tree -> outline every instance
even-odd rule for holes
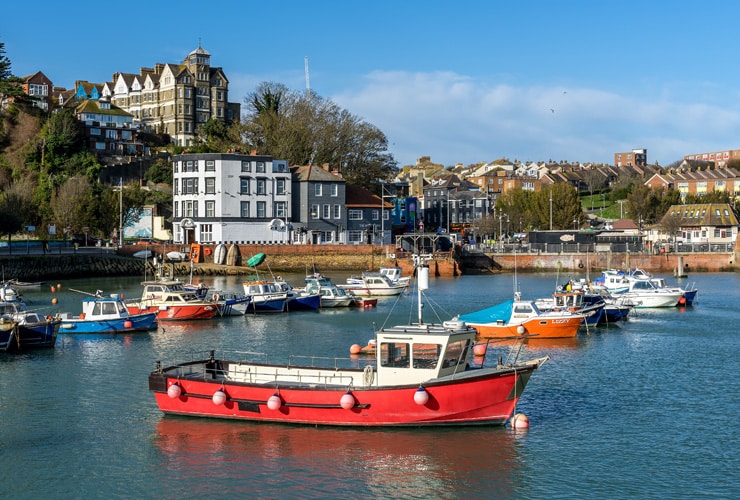
[[[243,138],[247,148],[256,150],[260,154],[266,154],[278,159],[286,159],[291,165],[326,164],[337,168],[348,182],[370,189],[377,188],[377,179],[386,179],[396,172],[397,163],[387,151],[388,143],[386,136],[376,127],[362,120],[328,100],[323,99],[314,93],[291,92],[283,84],[263,83],[244,100],[249,108],[243,131]]]
[[[12,185],[0,194],[0,225],[0,234],[7,234],[8,238],[9,248],[13,248],[10,245],[12,235],[21,230],[26,223],[26,218],[29,212],[28,208],[30,205],[28,197],[23,194],[22,187]]]
[[[593,201],[594,190],[603,187],[605,182],[606,178],[602,171],[593,165],[592,167],[586,170],[582,171],[582,177],[588,188],[591,199],[591,210],[594,210]]]
[[[4,42],[0,42],[0,101],[7,97],[20,98],[25,98],[25,93],[21,86],[22,80],[19,78],[12,75],[11,70],[11,61],[5,54],[5,46]]]

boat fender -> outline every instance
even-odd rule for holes
[[[217,302],[221,299],[220,298],[219,294],[214,294],[213,296],[213,300],[216,302]]]
[[[520,335],[524,335],[522,334],[526,333],[526,329],[523,325],[519,325],[517,328],[517,333]]]
[[[212,251],[212,250],[208,247],[204,249],[204,254],[207,255],[211,255]]]

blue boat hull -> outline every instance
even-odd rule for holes
[[[251,303],[248,307],[246,313],[266,312],[275,313],[285,311],[286,307],[287,299],[283,298],[272,300],[260,300],[253,297]]]
[[[69,319],[62,322],[59,329],[62,333],[96,334],[107,333],[122,333],[140,331],[147,331],[156,328],[156,312],[131,315],[127,317],[103,320]],[[127,322],[132,323],[127,328]]]
[[[287,311],[306,310],[318,310],[321,305],[321,296],[317,294],[308,296],[300,297],[290,300],[287,304]]]

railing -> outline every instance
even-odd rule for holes
[[[488,254],[495,253],[514,253],[531,254],[546,253],[550,254],[569,253],[591,253],[602,252],[625,253],[643,253],[658,254],[665,253],[666,249],[662,245],[651,248],[643,247],[637,244],[625,243],[600,243],[596,244],[560,243],[555,244],[549,243],[499,243],[489,244],[480,243],[462,245],[462,255]],[[735,243],[721,244],[699,243],[684,243],[669,247],[668,253],[734,253]]]

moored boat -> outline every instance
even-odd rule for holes
[[[532,300],[522,300],[517,293],[516,298],[482,310],[460,315],[458,319],[476,328],[480,338],[513,338],[525,335],[534,340],[538,338],[560,338],[575,337],[583,319],[583,314],[568,311],[558,312],[541,312]]]
[[[141,299],[126,301],[126,305],[132,314],[137,314],[147,312],[156,312],[158,321],[172,321],[202,319],[213,319],[218,312],[218,304],[213,301],[199,299],[194,292],[185,290],[182,283],[176,280],[163,280],[142,282],[143,289]]]
[[[388,277],[380,274],[362,275],[359,283],[336,285],[339,287],[351,292],[356,295],[361,296],[396,296],[408,289],[407,285],[399,283],[392,283]]]
[[[306,277],[305,282],[306,283],[305,290],[312,292],[318,292],[320,296],[320,307],[325,308],[343,307],[355,305],[357,297],[343,289],[336,286],[330,278],[323,276],[318,273]]]
[[[439,324],[425,323],[421,318],[421,292],[419,292],[419,322],[380,329],[376,332],[377,350],[374,359],[329,359],[316,357],[290,358],[286,364],[267,363],[267,355],[245,353],[217,356],[214,350],[195,360],[176,364],[157,363],[156,368],[149,376],[149,387],[160,410],[170,414],[316,425],[359,426],[414,426],[504,424],[512,417],[517,403],[533,371],[547,360],[547,356],[522,362],[515,360],[490,366],[475,363],[473,359],[476,331],[461,321],[450,321]],[[419,291],[428,281],[428,270],[418,269]]]
[[[59,328],[62,333],[91,334],[120,333],[146,331],[156,328],[157,311],[151,311],[135,314],[131,313],[119,294],[111,294],[105,297],[99,289],[95,294],[90,294],[82,299],[82,311],[79,315],[70,313],[62,313],[60,317],[62,321]]]
[[[13,352],[22,351],[26,349],[47,348],[54,348],[61,320],[56,316],[44,316],[35,311],[28,310],[22,302],[0,302],[0,347],[0,351]]]

